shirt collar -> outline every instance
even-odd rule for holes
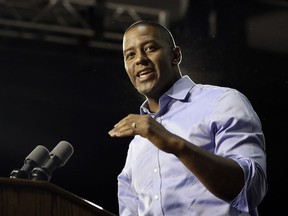
[[[161,96],[162,98],[165,94],[166,95],[177,100],[184,100],[186,97],[191,88],[195,87],[195,83],[191,80],[189,76],[185,75],[184,75],[177,81],[174,84],[168,91]],[[143,104],[142,104],[140,108],[140,112],[141,114],[145,114],[150,113],[149,109],[148,108],[148,103],[146,99]]]
[[[187,95],[190,90],[195,84],[186,74],[185,76],[183,76],[168,90],[165,94],[171,97],[172,98],[179,100],[183,100],[185,99]]]

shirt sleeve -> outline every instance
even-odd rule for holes
[[[138,197],[134,190],[132,189],[132,185],[131,180],[128,176],[128,173],[131,172],[131,167],[130,169],[129,164],[131,164],[130,160],[131,160],[129,152],[130,148],[128,150],[128,155],[126,159],[125,165],[123,169],[117,178],[118,182],[118,197],[119,215],[124,216],[133,216],[138,215]]]
[[[230,202],[231,205],[241,211],[248,212],[256,208],[264,197],[267,191],[266,162],[265,141],[263,132],[261,127],[261,123],[259,118],[248,99],[241,93],[236,90],[229,89],[220,97],[215,105],[213,113],[211,116],[212,120],[212,127],[215,134],[215,153],[219,155],[233,159],[240,165],[243,170],[245,178],[245,184],[243,188],[236,198]]]

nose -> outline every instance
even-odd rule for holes
[[[136,64],[147,64],[148,60],[148,58],[145,52],[138,52],[136,58]]]

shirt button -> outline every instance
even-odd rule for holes
[[[157,117],[156,120],[157,122],[161,122],[161,117]]]
[[[158,171],[158,169],[156,168],[154,168],[154,173],[157,173]]]
[[[156,194],[154,197],[155,200],[158,200],[159,198],[158,194],[157,196]]]

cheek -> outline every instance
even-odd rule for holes
[[[125,65],[125,69],[128,76],[131,82],[134,83],[134,79],[133,72],[132,68],[130,67],[126,64]]]
[[[163,60],[160,60],[158,61],[156,66],[159,72],[162,73],[167,73],[167,71],[169,71],[171,67],[171,63],[167,61],[166,62],[163,58]]]
[[[171,58],[170,60],[169,55],[166,55],[166,57],[163,53],[159,53],[161,54],[154,56],[154,61],[153,61],[156,67],[158,67],[158,69],[162,69],[165,70],[170,67],[172,63],[171,62]]]
[[[127,74],[131,82],[134,83],[134,78],[131,74],[127,72]]]
[[[126,61],[124,61],[124,67],[127,73],[128,73],[128,63],[127,65]]]
[[[127,73],[130,78],[131,71],[131,67],[129,67],[129,66],[126,62],[124,65],[126,73]]]

